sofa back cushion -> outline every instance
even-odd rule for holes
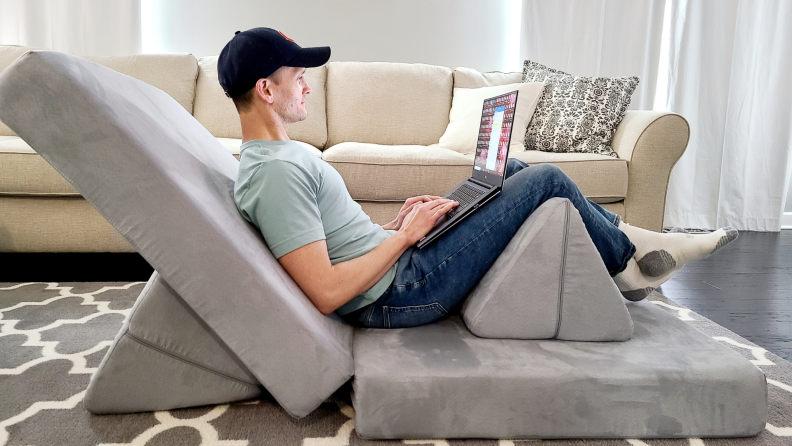
[[[194,117],[216,137],[241,139],[242,135],[239,117],[231,99],[226,96],[218,81],[217,66],[218,56],[200,57],[198,63],[199,71],[196,91]],[[326,66],[316,68],[310,68],[306,70],[305,79],[312,91],[306,97],[306,109],[309,115],[305,121],[292,124],[288,129],[288,134],[291,139],[304,142],[323,149],[327,141],[327,126],[325,102],[325,87],[327,79],[327,71]]]
[[[197,73],[197,62],[194,56],[188,53],[173,53],[171,54],[146,54],[126,56],[88,56],[84,58],[147,83],[164,91],[172,97],[189,112],[193,113],[193,106]],[[0,73],[4,70],[19,57],[34,48],[22,46],[0,45]],[[14,132],[0,121],[0,136],[17,136]]]
[[[438,143],[448,124],[451,105],[453,81],[451,69],[445,67],[421,64],[366,62],[330,62],[328,66],[327,89],[328,147],[343,142],[356,142],[389,145],[427,145]]]
[[[197,61],[195,57],[188,53],[171,53],[169,54],[145,54],[125,56],[106,56],[102,57],[92,56],[84,58],[126,75],[130,76],[162,90],[173,98],[189,112],[192,113],[195,93],[195,85],[198,72]]]
[[[0,74],[4,70],[23,54],[31,49],[31,48],[23,46],[7,45],[0,45]],[[4,123],[0,122],[0,136],[16,136],[16,134],[7,126]]]
[[[490,72],[482,73],[474,69],[468,68],[460,67],[453,70],[454,88],[477,88],[497,86],[522,82],[522,72]]]

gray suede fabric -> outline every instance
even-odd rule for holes
[[[497,260],[464,302],[462,309],[463,320],[472,333],[484,338],[513,339],[556,339],[580,341],[626,341],[633,333],[633,324],[621,294],[606,269],[577,211],[567,198],[552,198],[537,208],[520,228]]]
[[[26,53],[0,75],[0,118],[56,169],[124,236],[234,355],[293,417],[305,417],[354,374],[351,347],[352,328],[335,316],[324,316],[314,307],[269,252],[259,232],[239,215],[232,197],[239,162],[177,102],[161,90],[88,61],[60,53],[47,51]],[[179,394],[171,400],[165,387],[158,404],[163,408],[185,405]],[[125,375],[129,389],[142,389],[152,383],[133,374]],[[133,348],[126,339],[113,350],[118,355]],[[161,373],[171,373],[169,364]],[[219,400],[228,401],[226,393]]]
[[[84,399],[85,408],[94,413],[122,413],[160,410],[234,401],[256,397],[261,394],[261,387],[255,378],[160,276],[155,271],[140,295],[129,316],[91,380]]]
[[[619,438],[751,436],[763,431],[767,418],[766,380],[761,370],[740,355],[649,302],[626,303],[635,325],[633,337],[627,342],[596,343],[553,340],[500,340],[479,338],[469,332],[458,315],[428,326],[403,329],[356,329],[353,348],[356,371],[353,385],[356,431],[364,439],[485,438]]]

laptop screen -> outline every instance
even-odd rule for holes
[[[487,179],[489,183],[502,183],[502,178],[504,174],[510,141],[513,120],[517,97],[517,91],[487,99],[484,102],[474,164],[474,177],[482,176]]]

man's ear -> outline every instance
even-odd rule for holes
[[[261,78],[256,82],[255,87],[255,94],[261,99],[268,104],[272,104],[274,101],[273,93],[271,89],[273,84],[271,81],[265,78]]]

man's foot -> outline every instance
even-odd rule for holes
[[[629,261],[625,270],[612,278],[624,297],[631,301],[639,301],[644,299],[656,288],[671,278],[682,267],[673,269],[661,277],[648,277],[641,271],[634,256]]]
[[[692,234],[676,232],[664,233],[658,233],[640,228],[621,222],[618,228],[625,233],[636,248],[635,258],[640,269],[646,276],[654,278],[662,277],[672,271],[678,270],[687,262],[707,257],[713,254],[737,238],[738,234],[737,230],[731,227],[726,227],[707,234]]]

